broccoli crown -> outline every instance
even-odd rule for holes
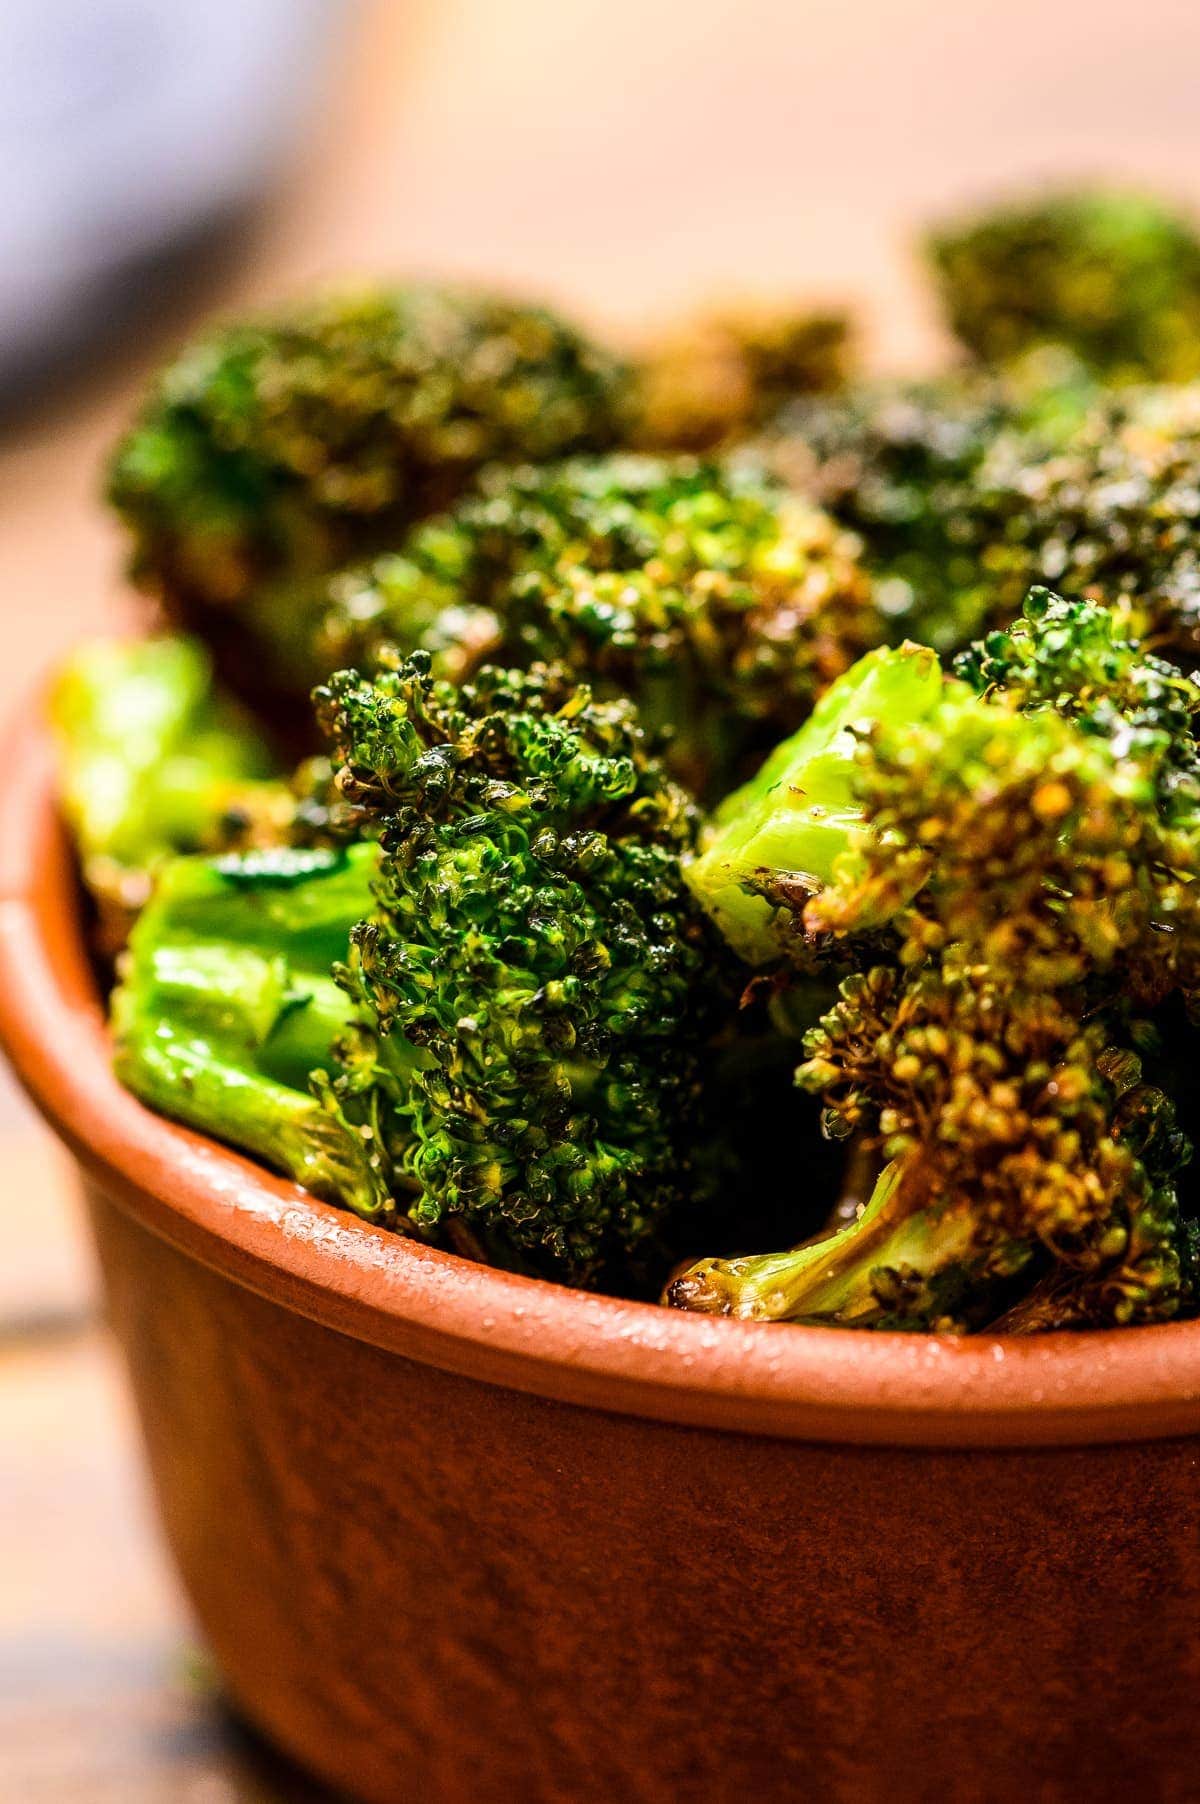
[[[825,1099],[828,1132],[863,1136],[888,1160],[873,1198],[852,1222],[792,1252],[700,1262],[668,1289],[668,1302],[701,1311],[762,1319],[825,1320],[845,1325],[960,1331],[1002,1317],[1010,1330],[1169,1319],[1186,1299],[1174,1174],[1190,1153],[1166,1098],[1142,1083],[1137,1059],[1106,1048],[1102,1029],[1084,1026],[1053,996],[1016,992],[986,971],[950,961],[907,980],[892,966],[848,977],[836,1005],[807,1037],[797,1082]]]
[[[683,1306],[916,1326],[971,1326],[999,1311],[1005,1284],[1027,1270],[1033,1282],[1013,1310],[1013,1327],[1166,1318],[1191,1302],[1174,1176],[1188,1154],[1165,1096],[1142,1082],[1137,1057],[1121,1043],[1176,991],[1194,1005],[1200,962],[1199,848],[1194,721],[1198,687],[1122,637],[1106,610],[1035,591],[1020,622],[968,652],[931,702],[922,686],[866,684],[866,667],[842,680],[865,704],[840,750],[853,806],[841,814],[842,851],[823,847],[823,872],[796,879],[792,790],[807,800],[811,771],[804,761],[754,793],[732,798],[721,824],[725,840],[759,806],[752,839],[760,854],[740,871],[741,887],[776,911],[757,951],[809,971],[831,945],[858,941],[874,965],[846,979],[837,1003],[808,1035],[798,1082],[824,1099],[826,1132],[859,1135],[890,1164],[886,1195],[855,1224],[791,1257],[700,1266],[671,1295]],[[702,883],[696,891],[729,932]]]
[[[1137,636],[1186,665],[1200,660],[1200,561],[1196,549],[1197,486],[1200,473],[1200,388],[1200,384],[1170,389],[1133,389],[1098,401],[1064,442],[1057,446],[1020,431],[1000,434],[958,505],[959,530],[979,545],[979,571],[1000,620],[1012,618],[1031,582],[1044,582],[1073,595],[1085,595],[1125,609]]]
[[[342,981],[378,1027],[376,1079],[401,1129],[394,1142],[398,1167],[419,1191],[408,1218],[420,1233],[445,1235],[494,1259],[585,1283],[603,1282],[651,1257],[671,1215],[690,1200],[704,1020],[721,993],[719,954],[681,878],[680,859],[697,830],[692,805],[648,756],[630,704],[598,701],[556,671],[484,671],[462,690],[432,679],[427,654],[371,678],[341,672],[318,695],[346,798],[381,835],[382,861],[375,911],[354,933],[354,957]]]
[[[1191,222],[1160,202],[1132,194],[1080,191],[1006,207],[936,232],[927,247],[949,324],[967,351],[986,364],[998,364],[1042,343],[1063,344],[1108,380],[1143,379],[1181,381],[1200,375],[1200,238]]]
[[[1005,434],[1018,434],[1024,460],[1047,454],[1072,437],[1095,394],[1094,383],[1069,356],[1033,355],[1005,375],[957,373],[924,382],[878,383],[849,388],[841,394],[794,403],[778,415],[762,447],[767,463],[793,487],[812,498],[861,538],[866,563],[876,577],[876,602],[890,637],[908,635],[945,652],[964,646],[990,618],[995,602],[980,562],[990,526],[977,504],[976,480],[995,442]]]
[[[849,320],[835,312],[800,312],[764,307],[703,314],[654,344],[635,370],[634,439],[647,449],[701,452],[735,442],[765,425],[794,397],[839,389],[847,379],[854,349]]]
[[[1128,748],[1119,725],[1107,740],[1046,709],[1025,715],[1005,705],[950,693],[934,715],[897,735],[880,726],[860,748],[857,789],[869,831],[804,910],[809,933],[854,931],[856,923],[893,919],[901,936],[901,956],[911,964],[949,944],[1038,987],[1069,984],[1120,965],[1125,992],[1149,1006],[1177,987],[1193,992],[1200,969],[1200,907],[1194,895],[1197,817],[1174,823],[1157,806],[1170,747],[1163,740]]]
[[[110,465],[109,497],[132,534],[134,575],[185,619],[217,607],[235,613],[270,584],[286,586],[273,615],[257,621],[258,641],[285,659],[290,619],[286,584],[331,569],[388,543],[412,521],[450,503],[480,466],[491,460],[541,460],[614,443],[622,431],[626,377],[622,367],[549,312],[500,299],[431,286],[328,296],[256,322],[234,325],[188,348],[162,375]]]
[[[739,775],[744,759],[802,720],[816,697],[871,641],[875,627],[869,587],[856,561],[857,544],[817,509],[752,471],[699,462],[622,456],[594,462],[496,472],[452,514],[416,529],[400,555],[380,559],[371,571],[336,579],[319,662],[339,655],[368,664],[388,639],[405,651],[419,645],[438,653],[441,666],[457,677],[482,655],[521,665],[536,661],[558,661],[605,694],[631,694],[647,725],[670,735],[666,757],[677,774],[698,792],[721,793]]]

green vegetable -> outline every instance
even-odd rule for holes
[[[131,533],[133,574],[180,621],[205,633],[243,689],[260,698],[272,684],[294,698],[310,680],[293,662],[294,639],[311,580],[393,543],[413,521],[447,506],[487,461],[542,460],[616,443],[625,417],[626,374],[620,365],[550,313],[489,296],[428,286],[327,296],[255,321],[232,325],[187,348],[162,375],[112,460],[108,495]]]
[[[635,369],[634,435],[638,444],[652,450],[708,451],[734,443],[768,424],[783,405],[798,396],[836,390],[844,385],[852,359],[853,335],[849,320],[842,314],[766,306],[703,314],[660,337]]]
[[[60,670],[50,697],[50,717],[58,755],[60,801],[81,853],[86,882],[114,920],[142,904],[155,866],[170,855],[214,846],[250,832],[288,809],[286,790],[271,778],[273,755],[247,717],[213,692],[211,662],[204,648],[194,640],[160,637],[142,640],[104,640],[85,643]]]
[[[883,719],[898,728],[921,719],[941,700],[944,679],[934,652],[907,644],[897,649],[879,649],[864,657],[826,693],[805,725],[775,749],[755,777],[720,805],[700,854],[685,866],[690,887],[734,949],[750,963],[765,964],[785,954],[800,955],[795,932],[798,906],[828,883],[836,865],[862,832],[863,809],[856,793],[856,754],[859,735]]]
[[[375,1085],[394,1127],[387,1139],[399,1173],[419,1190],[407,1217],[420,1232],[474,1245],[492,1259],[582,1283],[632,1282],[693,1198],[705,1043],[717,1005],[730,1006],[718,950],[682,879],[680,857],[695,841],[695,811],[650,758],[628,703],[596,701],[555,674],[487,671],[463,690],[430,679],[428,658],[418,655],[396,673],[338,675],[319,698],[346,794],[382,840],[375,912],[356,931],[348,986],[357,1009],[373,1018],[379,1039]],[[398,1075],[388,1050],[398,1038],[420,1055]]]
[[[860,1137],[888,1168],[874,1205],[834,1240],[760,1262],[708,1262],[679,1279],[669,1299],[685,1307],[875,1325],[971,1328],[1011,1307],[1010,1326],[1163,1320],[1194,1304],[1175,1176],[1189,1155],[1167,1098],[1145,1081],[1133,1043],[1153,1041],[1155,1016],[1177,995],[1194,1005],[1200,973],[1200,761],[1193,732],[1200,688],[1121,637],[1106,610],[1035,591],[1020,623],[971,651],[916,715],[883,706],[858,731],[841,852],[824,847],[825,880],[791,884],[787,862],[745,867],[742,883],[778,911],[761,942],[738,941],[754,957],[792,960],[803,973],[857,942],[863,967],[844,980],[838,1001],[806,1036],[798,1083],[823,1100],[827,1134]],[[748,813],[759,845],[788,845],[790,801],[783,787],[751,788],[724,809],[719,830],[733,836]],[[1018,1303],[1004,1289],[1023,1273],[1029,1286]]]
[[[792,405],[781,412],[761,446],[767,462],[793,487],[811,497],[860,538],[885,632],[892,640],[908,636],[948,653],[964,646],[1006,606],[1005,620],[1018,610],[1025,590],[997,595],[989,558],[993,550],[1006,557],[1004,522],[981,491],[981,473],[999,440],[1018,447],[1022,465],[1048,457],[1072,441],[1098,394],[1094,380],[1068,354],[1034,353],[1000,376],[993,372],[960,372],[919,382],[876,383]]]
[[[929,257],[950,326],[970,354],[987,364],[998,364],[1046,342],[1064,346],[1107,380],[1189,380],[1200,375],[1200,237],[1190,219],[1157,200],[1134,194],[1081,191],[1015,203],[940,230],[929,240]]]
[[[444,672],[459,677],[484,658],[524,665],[536,660],[560,662],[601,693],[633,696],[645,724],[670,734],[666,755],[673,770],[698,793],[720,794],[779,733],[800,724],[818,695],[875,637],[870,590],[856,562],[856,545],[813,506],[754,473],[700,462],[628,457],[495,474],[452,514],[417,529],[400,553],[335,580],[313,668],[351,661],[369,668],[384,644],[432,650]]]
[[[166,866],[133,931],[112,1005],[116,1071],[125,1085],[155,1109],[254,1154],[324,1199],[338,1202],[373,1220],[395,1215],[366,1123],[353,1125],[333,1093],[330,1075],[352,1056],[353,1010],[332,972],[348,956],[352,929],[372,905],[371,884],[377,862],[377,848],[363,843],[343,851],[281,849],[214,859],[182,858]]]

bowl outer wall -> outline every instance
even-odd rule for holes
[[[0,1042],[29,1094],[102,1192],[157,1234],[219,1273],[315,1321],[415,1362],[542,1397],[694,1426],[836,1443],[958,1447],[1048,1446],[1193,1435],[1200,1431],[1200,1322],[1072,1335],[954,1338],[749,1324],[694,1316],[587,1294],[486,1268],[354,1220],[237,1154],[145,1110],[113,1077],[102,1005],[84,941],[72,855],[54,806],[53,749],[35,705],[7,735],[0,800]]]

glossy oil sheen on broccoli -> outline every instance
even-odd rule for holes
[[[816,696],[870,644],[876,630],[869,586],[856,561],[857,543],[811,504],[755,473],[702,462],[627,456],[497,474],[457,510],[416,530],[400,553],[335,579],[313,667],[344,660],[370,664],[384,643],[432,650],[442,668],[459,677],[482,657],[507,662],[559,661],[602,693],[631,695],[646,725],[670,735],[666,753],[673,770],[698,793],[720,794],[773,739],[803,719]]]
[[[824,1100],[828,1133],[863,1138],[883,1165],[876,1193],[854,1221],[791,1254],[703,1262],[676,1280],[669,1299],[682,1307],[762,1317],[890,1326],[968,1328],[999,1319],[1009,1328],[1165,1319],[1194,1304],[1175,1180],[1189,1153],[1167,1096],[1144,1080],[1136,1046],[1153,1046],[1155,1016],[1175,995],[1194,1005],[1200,973],[1200,765],[1192,728],[1200,697],[1195,685],[1121,637],[1111,613],[1037,592],[1011,634],[997,634],[959,663],[961,674],[914,708],[912,680],[882,689],[879,662],[914,655],[884,652],[842,681],[847,716],[859,682],[863,704],[850,746],[844,849],[806,871],[809,825],[789,796],[807,794],[810,768],[802,744],[792,748],[784,783],[733,799],[691,877],[698,895],[756,929],[740,950],[810,970],[837,948],[862,940],[865,966],[843,981],[839,999],[807,1036],[797,1081]],[[755,838],[770,854],[741,868],[742,901],[711,883],[712,861],[737,833],[740,813],[758,813]],[[774,796],[776,823],[760,818]]]
[[[291,619],[306,580],[391,543],[415,520],[446,506],[485,462],[547,459],[612,444],[621,436],[626,378],[622,366],[548,312],[494,297],[432,287],[411,286],[332,296],[220,331],[186,349],[159,379],[111,463],[108,495],[131,533],[133,575],[185,623],[201,625],[252,683],[291,678]]]

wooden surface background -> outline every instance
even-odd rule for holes
[[[937,334],[910,267],[913,226],[958,201],[1047,174],[1110,173],[1200,198],[1200,131],[1194,106],[1200,18],[1192,0],[1059,0],[692,0],[391,0],[347,9],[343,43],[326,70],[325,99],[292,166],[267,202],[126,344],[0,426],[0,704],[6,711],[80,630],[123,615],[119,545],[96,500],[98,464],[146,371],[205,311],[271,296],[345,271],[449,271],[543,293],[624,334],[703,299],[759,291],[848,299],[865,309],[875,363],[913,367],[937,352]],[[316,1797],[226,1717],[155,1537],[121,1378],[97,1321],[95,1287],[65,1167],[10,1085],[0,1084],[0,1798],[9,1804],[240,1804]]]

